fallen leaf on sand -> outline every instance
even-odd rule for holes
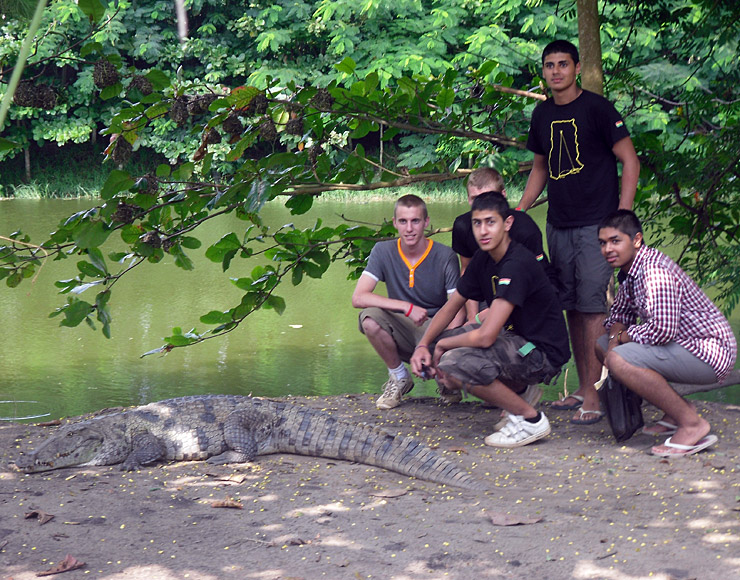
[[[81,568],[85,566],[85,563],[78,560],[69,554],[67,554],[63,560],[48,570],[36,573],[36,576],[46,576],[65,572]]]
[[[46,513],[40,510],[34,510],[24,514],[25,519],[38,518],[40,526],[52,520],[55,516],[51,514]]]
[[[529,517],[503,513],[499,512],[489,513],[489,517],[494,525],[501,526],[527,525],[540,522],[544,518],[538,517]]]
[[[447,450],[451,452],[457,452],[466,454],[469,452],[463,447],[449,447]]]
[[[224,500],[219,500],[212,502],[211,507],[218,508],[224,508],[243,509],[243,505],[241,502],[231,499]]]
[[[407,494],[409,492],[405,489],[396,488],[398,489],[392,489],[382,490],[370,492],[371,496],[383,498],[393,498],[400,497]]]

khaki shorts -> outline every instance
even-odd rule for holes
[[[393,312],[375,307],[371,307],[362,310],[359,315],[359,331],[364,334],[362,323],[365,318],[371,318],[384,330],[391,336],[396,344],[400,358],[407,363],[413,355],[416,346],[423,335],[427,327],[431,321],[431,318],[427,319],[421,326],[418,326],[409,318],[400,313]]]
[[[504,329],[499,335],[493,345],[487,348],[462,347],[453,349],[444,353],[438,366],[443,372],[452,376],[468,386],[488,385],[498,380],[517,391],[531,384],[548,383],[560,373],[560,369],[553,367],[540,349],[535,348],[523,356],[520,351],[528,342],[525,338]],[[467,331],[478,326],[470,325],[461,330]]]

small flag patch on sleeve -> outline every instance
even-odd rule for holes
[[[510,285],[511,281],[511,279],[509,278],[500,278],[498,282],[499,285]]]
[[[620,120],[616,122],[615,125],[616,128],[620,128],[624,126],[624,122],[621,120]]]

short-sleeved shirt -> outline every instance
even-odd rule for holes
[[[433,316],[446,302],[449,294],[455,291],[459,276],[459,259],[451,248],[433,240],[428,240],[427,253],[415,264],[410,264],[401,251],[400,240],[380,241],[373,247],[363,274],[386,284],[388,298],[403,300],[426,309],[429,316]]]
[[[662,345],[674,341],[711,366],[720,380],[733,368],[737,354],[737,343],[730,324],[719,310],[689,276],[672,259],[655,249],[644,245],[639,249],[627,275],[620,273],[620,285],[608,318],[604,323],[608,331],[616,321],[627,326],[627,333],[632,341],[639,344]]]
[[[538,105],[533,112],[527,144],[529,150],[545,157],[548,171],[548,223],[561,228],[595,225],[618,208],[619,198],[617,159],[612,150],[615,143],[630,135],[621,116],[606,98],[583,89],[581,94],[573,101],[564,105],[557,105],[551,97]]]
[[[533,254],[513,239],[503,258],[497,264],[487,252],[479,251],[475,253],[468,267],[458,283],[457,290],[464,298],[486,302],[490,306],[495,299],[501,298],[513,304],[514,308],[507,325],[513,332],[531,342],[545,353],[550,364],[559,368],[571,358],[567,329],[557,294],[544,272],[543,268],[539,267]]]
[[[531,252],[542,266],[551,282],[557,286],[557,274],[552,267],[543,247],[542,234],[534,219],[523,211],[510,211],[509,215],[515,217],[509,232],[510,238],[521,244]],[[479,247],[474,235],[472,225],[472,210],[457,217],[453,223],[452,240],[452,249],[461,256],[471,259]]]

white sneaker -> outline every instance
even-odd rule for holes
[[[526,420],[520,415],[509,415],[507,424],[499,431],[492,434],[485,438],[484,443],[489,446],[507,448],[512,448],[526,445],[545,437],[550,434],[551,430],[549,422],[544,413],[540,413],[541,417],[537,423],[532,423]]]
[[[526,402],[536,410],[538,409],[539,402],[543,394],[543,390],[538,385],[534,384],[528,386],[520,395]],[[499,431],[507,424],[510,415],[507,411],[503,411],[501,420],[498,421],[494,426],[493,431]]]
[[[396,407],[400,405],[402,396],[407,393],[412,389],[414,384],[411,375],[399,380],[392,376],[384,385],[384,393],[376,400],[376,407],[381,410],[387,410]]]

